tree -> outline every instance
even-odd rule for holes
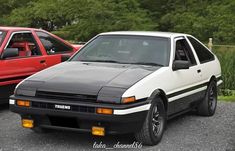
[[[139,7],[139,3],[134,0],[125,0],[121,1],[117,0],[89,0],[89,3],[85,3],[85,4],[81,6],[81,12],[73,25],[66,26],[60,30],[65,31],[69,31],[72,39],[76,39],[79,38],[79,40],[85,41],[89,39],[95,35],[101,32],[113,31],[122,30],[152,30],[158,24],[153,23],[149,16],[148,18],[147,12]]]
[[[219,44],[226,43],[235,43],[235,37],[233,34],[235,31],[235,1],[230,0],[220,1],[215,0],[214,2],[209,0],[205,1],[197,1],[193,0],[181,1],[175,0],[173,9],[167,8],[171,11],[161,17],[159,25],[160,25],[159,29],[162,31],[168,31],[181,32],[191,34],[195,36],[201,40],[206,42],[209,37],[213,37],[215,43],[221,43]]]
[[[6,24],[6,21],[5,20],[12,11],[12,10],[17,9],[21,7],[22,7],[26,6],[24,5],[31,1],[36,1],[34,0],[21,0],[19,4],[19,1],[17,0],[0,0],[0,25],[2,25]]]
[[[18,26],[22,26],[40,28],[53,32],[64,38],[74,40],[80,39],[78,40],[86,41],[95,35],[101,32],[123,30],[153,30],[181,32],[191,34],[203,41],[207,41],[209,37],[214,38],[214,42],[219,43],[235,43],[235,36],[232,34],[235,33],[235,0],[229,0],[163,0],[159,1],[147,0],[67,0],[20,0],[20,4],[18,0],[0,0],[1,5],[0,14],[0,25]]]
[[[73,20],[72,16],[75,16],[71,12],[71,6],[73,6],[71,2],[72,1],[60,0],[39,0],[37,1],[32,1],[25,4],[24,7],[21,7],[17,9],[12,10],[11,14],[9,16],[5,17],[5,24],[8,25],[15,25],[31,27],[40,28],[50,31],[60,28],[71,23]]]

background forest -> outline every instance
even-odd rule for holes
[[[106,31],[131,30],[169,31],[178,32],[182,32],[191,34],[198,38],[202,41],[207,42],[209,37],[213,37],[215,43],[220,44],[235,44],[235,0],[151,0],[0,0],[0,25],[17,26],[25,26],[29,27],[42,28],[49,31],[54,31],[59,35],[66,39],[73,40],[86,41],[98,33]]]
[[[213,38],[214,47],[212,49],[217,55],[221,63],[224,81],[222,95],[235,95],[235,87],[235,45],[235,30],[235,0],[0,0],[0,26],[23,26],[28,27],[41,28],[54,33],[67,40],[74,41],[86,41],[101,32],[125,30],[163,31],[180,32],[191,34],[207,44],[209,37]]]

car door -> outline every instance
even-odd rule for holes
[[[188,108],[191,104],[191,103],[195,101],[195,95],[194,95],[196,87],[199,82],[201,78],[200,76],[200,72],[201,72],[197,64],[198,64],[195,58],[195,55],[190,46],[187,40],[183,37],[179,37],[174,39],[174,60],[188,61],[189,63],[189,69],[182,69],[174,71],[172,71],[171,76],[172,90],[168,96],[170,104],[174,106],[171,107],[174,108],[174,113],[179,112]]]
[[[0,70],[1,68],[0,77],[1,85],[14,84],[31,75],[47,67],[47,66],[44,61],[44,59],[40,50],[31,31],[14,31],[16,32],[12,32],[7,42],[4,47],[3,54],[12,49],[14,49],[18,51],[18,55],[13,57],[11,57],[1,58],[0,63]]]
[[[74,48],[65,43],[61,40],[53,36],[46,32],[42,31],[36,31],[35,33],[37,36],[39,43],[40,47],[45,54],[46,57],[45,57],[47,65],[50,66],[57,64],[61,62],[61,56],[64,55],[72,55],[74,51]]]

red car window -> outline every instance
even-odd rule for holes
[[[0,29],[0,47],[5,37],[6,33],[5,31],[1,31]]]
[[[36,33],[43,45],[48,55],[50,55],[64,53],[72,52],[73,50],[74,49],[61,41],[50,35],[44,32],[36,32]]]
[[[41,52],[31,32],[27,33],[21,32],[23,33],[14,33],[8,44],[7,48],[17,48],[19,51],[19,57],[27,57],[41,55]]]
[[[29,47],[29,42],[25,41],[21,42],[14,42],[11,47],[14,48],[18,48],[19,52],[19,56],[22,57],[27,56],[31,56],[31,51]]]

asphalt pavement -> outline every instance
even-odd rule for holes
[[[43,134],[37,134],[28,129],[22,128],[20,124],[20,117],[16,114],[9,111],[7,106],[0,106],[0,151],[65,151],[100,150],[124,150],[124,148],[128,148],[128,150],[145,150],[168,151],[235,151],[235,103],[219,102],[215,115],[212,117],[204,117],[198,116],[194,113],[188,113],[168,121],[168,125],[161,142],[155,146],[143,146],[137,142],[134,142],[134,139],[132,135],[113,135],[102,137],[94,137],[87,133],[83,133],[67,131],[55,131]]]

